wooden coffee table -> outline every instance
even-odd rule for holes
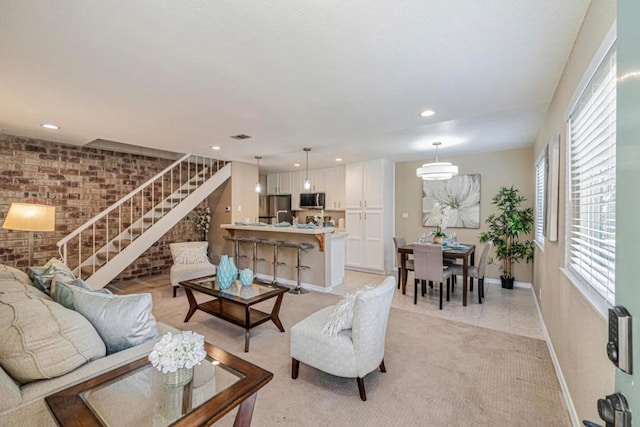
[[[212,424],[239,405],[234,427],[250,426],[257,392],[272,379],[273,374],[208,343],[205,343],[206,359],[199,365],[195,367],[192,381],[185,386],[168,388],[162,384],[162,373],[153,367],[145,357],[46,397],[45,401],[59,426],[67,426],[203,426]]]
[[[201,278],[180,282],[185,291],[190,306],[184,322],[188,322],[195,312],[199,310],[245,328],[245,352],[249,352],[250,329],[270,320],[276,325],[281,332],[286,332],[279,318],[279,312],[284,294],[288,292],[289,288],[270,284],[254,283],[249,286],[242,286],[238,281],[229,288],[224,290],[219,289],[215,276],[207,276]],[[273,297],[277,298],[271,313],[266,313],[250,307]],[[193,294],[194,290],[217,298],[216,299],[198,304]]]

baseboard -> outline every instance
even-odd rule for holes
[[[535,290],[530,286],[531,287],[533,299],[534,299],[540,322],[542,326],[544,336],[561,388],[565,403],[571,419],[572,425],[575,427],[580,427],[581,425],[580,421],[571,397],[567,384],[565,380],[551,340],[549,335],[535,294]]]
[[[523,288],[532,288],[532,284],[527,282],[522,282],[514,281],[514,287]],[[500,279],[492,278],[486,278],[484,279],[485,283],[489,283],[501,285],[502,283]]]
[[[316,292],[325,293],[331,293],[335,286],[327,287],[322,287],[302,282],[301,281],[301,285],[304,289],[311,290]],[[278,284],[294,288],[297,286],[297,281],[287,279],[279,278],[278,280]],[[274,279],[272,275],[261,274],[257,274],[256,277],[261,280],[266,282],[270,282]]]

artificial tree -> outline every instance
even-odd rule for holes
[[[496,256],[501,262],[502,278],[502,287],[512,289],[514,280],[513,271],[514,263],[524,260],[528,263],[533,260],[534,252],[534,245],[532,241],[520,238],[530,233],[534,220],[532,208],[523,208],[522,204],[526,199],[518,194],[518,190],[511,187],[502,187],[492,200],[499,212],[489,215],[486,221],[489,230],[479,235],[481,242],[492,241],[495,247]]]

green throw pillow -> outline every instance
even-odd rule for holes
[[[158,330],[155,318],[152,313],[152,299],[149,293],[126,295],[109,295],[88,291],[73,285],[71,289],[73,294],[73,303],[75,310],[83,315],[94,327],[106,345],[108,355],[143,343],[158,336]]]

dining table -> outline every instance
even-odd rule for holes
[[[475,249],[475,244],[460,244],[453,246],[443,246],[443,258],[454,260],[455,263],[458,259],[462,259],[463,265],[463,282],[462,291],[463,306],[467,306],[467,296],[468,290],[467,285],[467,281],[469,281],[470,290],[473,291],[473,278],[469,278],[468,273],[469,265],[474,265]],[[406,264],[408,256],[413,254],[413,244],[398,247],[398,253],[400,254],[401,266],[401,273],[402,295],[406,294],[407,275]]]

